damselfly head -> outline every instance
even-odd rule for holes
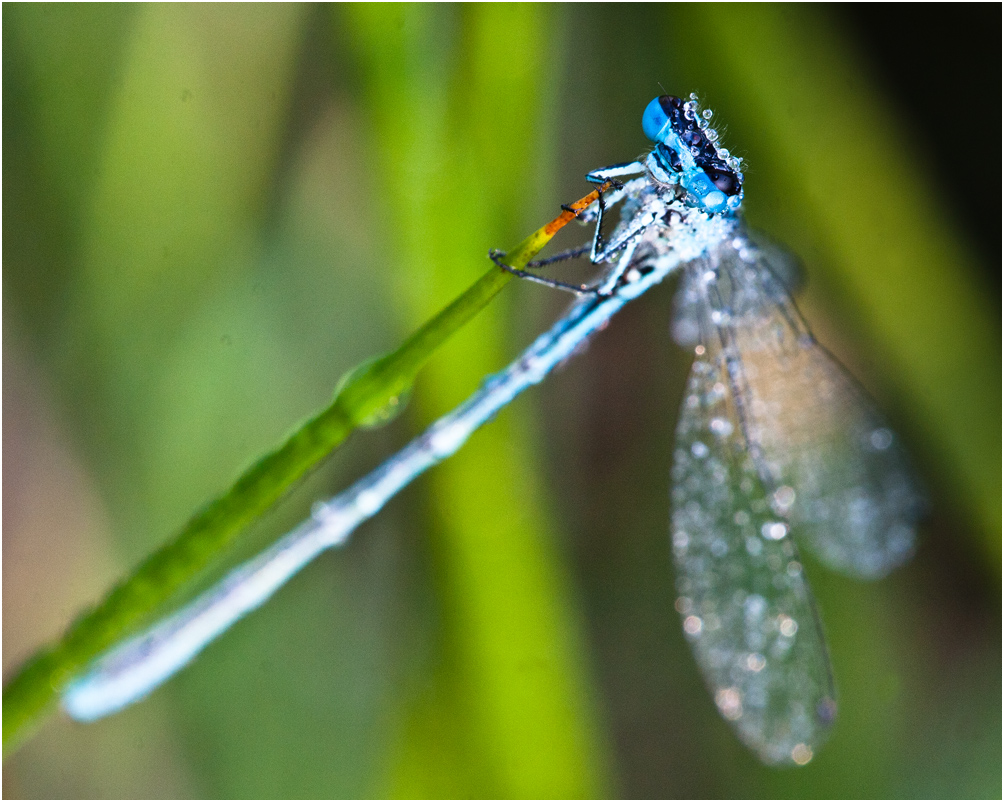
[[[643,114],[642,125],[646,136],[656,144],[646,163],[654,178],[663,183],[676,183],[686,191],[686,203],[716,214],[737,210],[741,204],[743,175],[740,170],[741,160],[733,156],[718,144],[718,133],[710,126],[711,110],[701,110],[694,94],[686,101],[672,95],[663,95],[651,100]]]

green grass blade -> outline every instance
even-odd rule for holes
[[[335,449],[358,427],[381,419],[411,385],[418,370],[447,339],[486,306],[512,277],[494,267],[394,351],[346,373],[331,404],[297,429],[281,446],[261,458],[239,477],[232,487],[191,518],[178,535],[142,562],[133,574],[116,586],[99,605],[76,621],[58,643],[35,654],[10,681],[3,691],[3,741],[5,754],[23,740],[31,725],[51,706],[61,689],[88,662],[115,643],[163,605],[233,544],[245,527],[273,505],[285,491]],[[509,263],[522,268],[572,216],[566,213],[533,234],[509,252]]]
[[[425,521],[412,519],[409,529],[426,524],[420,541],[428,555],[435,619],[425,645],[436,657],[421,667],[420,694],[403,687],[395,718],[395,738],[386,760],[387,784],[373,789],[376,796],[404,797],[575,798],[606,795],[608,755],[594,706],[590,660],[559,541],[557,521],[541,488],[546,486],[534,424],[524,403],[508,409],[423,481]],[[552,165],[540,159],[555,132],[548,124],[557,92],[549,59],[554,30],[551,10],[537,5],[345,6],[342,16],[365,89],[362,101],[369,123],[366,136],[378,154],[374,176],[387,222],[382,243],[389,248],[394,305],[406,326],[424,318],[431,298],[462,280],[486,240],[505,241],[541,191]],[[430,365],[416,390],[410,409],[423,421],[456,402],[471,384],[506,359],[512,327],[499,303],[451,347],[451,355]]]

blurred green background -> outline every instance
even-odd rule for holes
[[[880,584],[855,583],[808,565],[831,648],[842,710],[831,741],[804,770],[761,768],[717,715],[679,630],[667,536],[670,441],[689,360],[667,338],[671,286],[628,309],[578,358],[476,435],[464,451],[401,494],[341,552],[326,555],[146,702],[89,727],[55,715],[3,767],[5,797],[581,797],[997,797],[1001,792],[1001,524],[998,407],[998,156],[979,128],[999,118],[991,77],[999,6],[921,13],[909,38],[858,9],[754,6],[162,6],[3,5],[3,675],[11,672],[306,415],[326,403],[344,370],[393,346],[487,270],[487,249],[511,246],[585,191],[584,172],[643,152],[640,112],[655,94],[699,92],[716,113],[727,147],[746,158],[749,220],[803,256],[810,284],[799,303],[817,334],[872,391],[913,450],[934,504],[916,560]],[[517,283],[443,349],[421,375],[407,411],[385,429],[361,433],[251,531],[238,560],[306,515],[311,500],[335,493],[465,396],[567,307],[567,297]],[[559,248],[586,236],[564,231]]]

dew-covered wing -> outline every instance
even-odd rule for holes
[[[725,351],[709,345],[695,359],[677,428],[673,472],[672,543],[683,626],[719,711],[735,728],[740,738],[768,764],[803,764],[809,760],[836,716],[830,668],[820,627],[788,523],[772,509],[772,490],[764,486],[746,442],[738,406],[730,388]]]
[[[797,538],[829,566],[849,575],[870,578],[882,576],[908,559],[913,552],[916,524],[927,506],[901,443],[859,385],[812,337],[787,293],[773,274],[764,252],[747,240],[726,244],[704,267],[705,279],[692,269],[682,292],[690,298],[691,314],[705,334],[734,353],[733,375],[762,479],[780,493],[775,511],[786,516]]]

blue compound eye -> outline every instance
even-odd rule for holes
[[[643,114],[642,125],[645,134],[652,142],[662,142],[661,134],[668,125],[672,125],[673,121],[679,119],[683,109],[683,103],[681,99],[675,96],[663,95],[652,100],[646,108]]]
[[[667,95],[658,96],[648,104],[643,115],[642,124],[646,136],[656,143],[646,162],[654,180],[667,184],[674,184],[685,190],[684,202],[692,206],[702,208],[712,213],[738,208],[742,200],[742,175],[738,171],[738,161],[717,145],[718,134],[709,124],[712,115],[709,110],[700,111],[695,94],[686,103],[678,97]]]

